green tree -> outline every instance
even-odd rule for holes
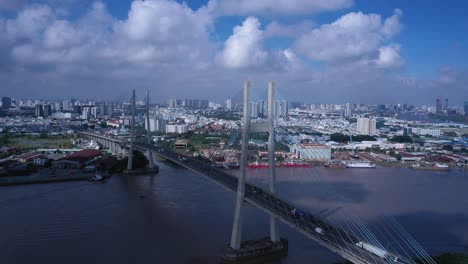
[[[444,150],[451,151],[453,151],[453,146],[451,145],[445,145],[441,148]]]
[[[395,135],[397,136],[393,136],[390,140],[391,141],[401,143],[412,143],[412,138],[409,136],[405,136]]]
[[[4,134],[4,135],[0,137],[0,145],[6,145],[10,143],[11,142],[10,137],[8,134]]]

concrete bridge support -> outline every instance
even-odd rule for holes
[[[242,227],[244,207],[245,191],[245,183],[247,171],[247,163],[248,141],[250,129],[250,111],[249,92],[250,82],[246,81],[244,84],[243,98],[244,96],[243,105],[243,117],[242,136],[241,157],[240,164],[241,174],[238,178],[238,185],[236,201],[234,221],[233,226],[231,240],[230,244],[231,248],[235,250],[239,250],[241,246],[242,232]]]
[[[274,119],[274,83],[270,80],[268,88],[268,134],[269,132],[268,147],[269,171],[270,176],[269,187],[269,191],[274,194],[275,193],[276,185],[275,147]],[[274,215],[270,215],[270,237],[272,242],[279,242],[280,240],[278,228],[277,224],[277,220]]]
[[[242,243],[242,234],[243,216],[245,200],[245,185],[247,170],[247,156],[249,135],[251,131],[262,132],[269,132],[268,146],[269,168],[270,179],[269,180],[269,192],[275,193],[276,178],[275,163],[275,148],[274,125],[274,84],[270,80],[268,90],[268,119],[266,123],[255,123],[251,128],[250,119],[250,111],[249,88],[250,84],[247,80],[244,85],[243,119],[241,155],[240,165],[241,173],[238,179],[236,202],[234,220],[230,245],[224,253],[223,260],[231,262],[243,261],[247,259],[256,258],[260,259],[266,256],[282,256],[288,253],[288,241],[280,238],[278,230],[278,221],[275,216],[270,215],[270,238],[264,238]],[[258,250],[250,250],[255,247]]]

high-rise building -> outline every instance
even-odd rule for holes
[[[464,113],[465,117],[468,117],[468,101],[465,101],[464,104]]]
[[[344,117],[348,117],[352,116],[352,104],[350,103],[346,103],[343,113],[344,113]]]
[[[436,100],[436,113],[440,114],[441,112],[442,114],[442,100],[438,98]]]
[[[168,103],[168,107],[171,108],[176,108],[178,107],[176,99],[169,99]]]
[[[73,112],[77,114],[81,114],[83,110],[83,107],[80,105],[74,105],[73,108]]]
[[[86,120],[90,118],[91,116],[91,107],[87,106],[86,106],[82,108],[82,119],[86,119]]]
[[[166,131],[166,127],[167,121],[159,117],[154,117],[149,119],[150,127],[151,128],[149,128],[151,132],[157,131],[160,132],[164,132]],[[145,121],[145,129],[148,129],[147,124]]]
[[[9,110],[7,109],[11,108],[11,98],[9,97],[2,97],[2,109],[5,110]]]
[[[52,106],[50,104],[47,104],[43,105],[43,115],[44,117],[48,117],[52,115]]]
[[[112,117],[114,114],[114,104],[112,103],[107,103],[105,109],[105,115],[106,115],[110,117]]]
[[[200,100],[199,103],[198,108],[205,109],[209,108],[209,100],[208,100],[202,99],[204,100]]]
[[[60,102],[54,102],[53,107],[53,111],[57,112],[62,110],[62,103]]]
[[[62,110],[67,111],[73,110],[72,109],[72,107],[70,101],[63,101],[62,104]]]
[[[376,128],[376,120],[373,118],[367,118],[359,117],[357,120],[357,130],[360,134],[373,136],[374,134],[375,136]]]
[[[250,117],[253,118],[258,118],[259,116],[259,102],[250,102]]]
[[[91,107],[90,110],[91,116],[96,119],[97,118],[99,117],[100,113],[100,108],[95,106],[93,107]]]
[[[233,108],[232,101],[231,99],[227,99],[225,102],[225,108],[228,110],[232,110]]]
[[[38,117],[42,117],[44,114],[43,105],[41,104],[36,104],[35,107],[35,116]]]
[[[448,98],[445,98],[444,101],[442,109],[443,111],[447,111],[448,109]]]
[[[282,100],[280,101],[275,101],[274,110],[274,116],[279,117],[287,117],[288,113],[288,104],[286,100]]]

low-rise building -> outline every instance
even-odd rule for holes
[[[308,144],[294,144],[291,149],[291,151],[295,154],[297,158],[307,160],[314,160],[321,161],[330,160],[331,158],[331,148],[325,145],[321,144],[318,144],[310,143]]]

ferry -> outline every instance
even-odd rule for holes
[[[346,166],[346,168],[376,168],[376,165],[368,162],[357,162],[355,163],[348,163]]]

